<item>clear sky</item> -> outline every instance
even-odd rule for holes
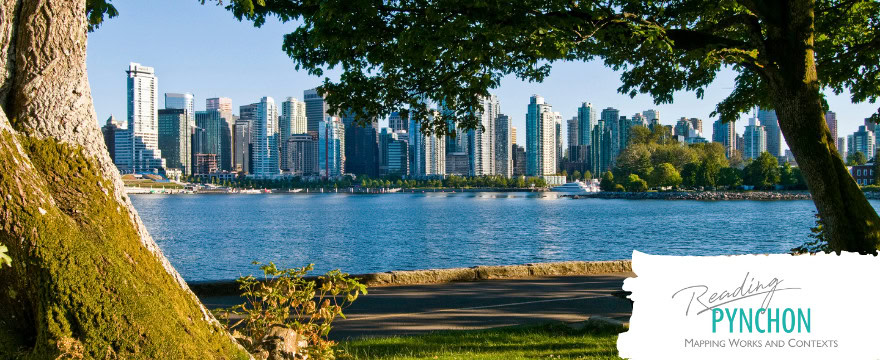
[[[196,97],[195,110],[204,110],[206,98],[222,96],[232,98],[234,112],[238,113],[238,106],[256,102],[263,96],[270,96],[280,101],[290,95],[302,100],[304,90],[320,85],[321,79],[296,70],[293,63],[281,49],[283,34],[293,31],[297,25],[270,21],[261,28],[254,28],[250,23],[237,21],[227,10],[212,4],[202,5],[196,0],[115,0],[114,4],[121,15],[109,20],[89,37],[87,66],[96,110],[101,124],[112,114],[119,119],[126,118],[126,90],[125,71],[131,61],[155,68],[159,83],[160,107],[164,107],[164,92],[192,92]],[[518,143],[524,146],[526,106],[532,94],[539,94],[567,119],[575,116],[577,107],[583,102],[590,102],[599,109],[614,107],[627,116],[652,108],[660,111],[662,124],[673,124],[681,117],[695,117],[703,119],[704,136],[711,140],[713,118],[708,117],[715,105],[731,91],[735,74],[728,71],[720,74],[714,84],[707,89],[703,100],[697,99],[693,93],[676,93],[674,104],[654,105],[650,97],[642,95],[632,98],[616,93],[620,85],[619,74],[595,61],[556,63],[549,77],[542,83],[527,83],[510,76],[502,81],[501,87],[492,91],[500,98],[502,112],[511,116],[518,131]],[[847,94],[829,96],[830,109],[837,113],[840,137],[852,133],[879,107],[875,104],[852,104]],[[737,122],[738,133],[742,133],[748,116]],[[330,72],[331,78],[338,73]]]

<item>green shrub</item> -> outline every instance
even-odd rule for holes
[[[798,247],[791,249],[791,253],[796,254],[809,254],[822,252],[825,253],[829,253],[833,251],[828,241],[828,236],[825,231],[824,222],[818,214],[814,216],[817,218],[815,227],[811,228],[812,233],[808,236],[814,240],[812,240]]]
[[[218,318],[222,319],[227,327],[249,352],[257,354],[265,350],[261,348],[262,341],[272,328],[280,326],[294,330],[299,338],[308,341],[304,353],[310,359],[335,359],[334,347],[336,343],[327,339],[333,320],[337,317],[345,318],[342,310],[356,300],[360,294],[367,294],[366,286],[337,269],[318,277],[317,281],[304,278],[313,268],[313,264],[300,268],[279,270],[273,262],[265,265],[255,262],[264,273],[264,279],[259,280],[253,276],[240,277],[237,281],[245,302],[230,308],[216,310]],[[234,323],[230,321],[232,314],[243,317]]]

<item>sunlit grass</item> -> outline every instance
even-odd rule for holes
[[[364,339],[343,342],[338,346],[346,353],[340,359],[392,359],[396,360],[413,359],[580,359],[620,359],[617,355],[616,345],[617,335],[626,329],[618,326],[591,323],[580,330],[562,324],[550,324],[535,326],[516,327],[476,331],[449,331],[417,336]]]

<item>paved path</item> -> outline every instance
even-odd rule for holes
[[[439,284],[369,288],[369,294],[360,298],[344,312],[348,318],[335,321],[331,337],[336,339],[369,336],[408,335],[440,330],[477,329],[553,321],[573,322],[587,320],[591,315],[627,321],[633,309],[629,300],[613,295],[621,290],[623,278],[635,275],[629,272],[609,275],[555,277],[527,279],[476,281]],[[204,297],[202,302],[210,308],[229,306],[240,300],[233,296]]]

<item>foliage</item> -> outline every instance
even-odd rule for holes
[[[806,181],[802,173],[801,169],[796,167],[792,167],[789,162],[785,162],[780,169],[780,183],[788,188],[795,189],[806,189]]]
[[[672,164],[668,163],[662,163],[653,169],[650,178],[650,185],[653,187],[676,187],[682,183],[682,177]]]
[[[719,173],[718,181],[718,185],[723,186],[731,187],[735,187],[739,186],[743,184],[742,174],[742,170],[732,167],[722,168]]]
[[[822,252],[827,254],[833,251],[833,250],[829,242],[829,237],[825,230],[824,222],[818,214],[816,214],[816,226],[811,228],[811,234],[808,236],[813,239],[800,246],[791,249],[792,254],[812,254]]]
[[[0,245],[0,268],[2,268],[4,264],[10,266],[12,265],[12,259],[6,254],[8,250],[6,246],[1,244]]]
[[[603,191],[615,191],[615,187],[614,176],[611,171],[606,171],[602,176],[600,182],[600,189]]]
[[[687,163],[684,167],[681,173],[682,180],[682,184],[686,187],[692,187],[697,186],[697,182],[699,169],[699,165],[695,163]]]
[[[864,165],[868,160],[865,154],[860,151],[856,151],[856,152],[848,155],[847,158],[847,165],[851,166],[856,165]]]
[[[347,341],[340,344],[346,354],[342,359],[400,360],[409,359],[465,359],[488,360],[527,359],[579,359],[606,360],[619,359],[615,344],[618,333],[626,330],[622,327],[598,322],[587,322],[583,328],[576,329],[564,324],[547,324],[476,330],[444,331],[424,335],[357,339]]]
[[[586,170],[583,175],[583,179],[585,180],[589,180],[593,179],[593,174],[588,170]]]
[[[308,341],[307,352],[310,359],[334,359],[334,342],[327,339],[333,321],[338,317],[344,318],[343,309],[357,299],[359,295],[367,293],[366,286],[338,270],[330,271],[316,280],[309,280],[304,277],[313,269],[313,264],[301,268],[285,269],[278,269],[274,263],[262,264],[254,262],[264,272],[264,279],[259,280],[253,276],[240,277],[237,281],[246,302],[227,309],[216,310],[218,317],[225,320],[228,328],[248,340],[243,344],[252,353],[260,352],[259,344],[269,330],[280,325],[291,329]],[[241,320],[231,324],[231,315],[243,316]]]
[[[780,182],[780,172],[777,159],[767,152],[763,152],[757,158],[744,168],[744,184],[754,186],[757,188],[768,188]]]
[[[109,18],[113,18],[119,15],[115,7],[111,4],[111,0],[86,0],[86,13],[88,20],[88,29],[90,32],[95,30],[103,23],[105,14]]]
[[[614,187],[613,191],[618,192],[623,192],[625,191],[625,187],[621,184],[615,184]]]
[[[627,180],[626,190],[630,192],[644,192],[648,190],[648,185],[646,181],[642,179],[636,174],[630,174]]]

